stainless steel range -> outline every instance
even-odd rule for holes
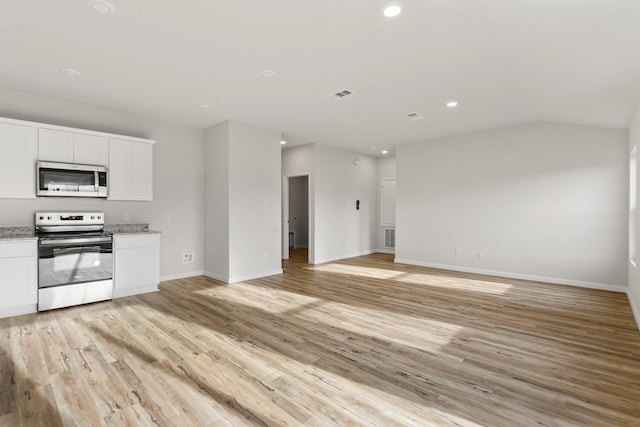
[[[112,235],[104,231],[104,212],[35,212],[35,230],[39,238],[38,249],[38,310],[42,311],[75,305],[112,299],[113,287],[113,250]]]

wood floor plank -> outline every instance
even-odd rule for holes
[[[601,426],[640,425],[640,335],[625,294],[393,264],[392,255],[376,254],[313,266],[306,264],[306,250],[293,250],[291,259],[283,263],[284,274],[228,285],[202,276],[163,282],[159,292],[0,320],[0,425],[95,426],[458,426]]]

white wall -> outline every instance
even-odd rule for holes
[[[104,210],[107,223],[123,223],[123,213],[129,213],[130,223],[147,222],[151,228],[162,231],[161,246],[161,279],[201,274],[203,267],[204,180],[203,155],[204,151],[203,132],[197,129],[172,124],[140,115],[4,89],[0,89],[0,116],[11,118],[147,138],[157,140],[154,146],[154,200],[150,202],[129,202],[56,198],[41,198],[32,200],[0,199],[0,226],[33,225],[33,213],[37,210]],[[194,263],[182,265],[182,254],[186,252],[194,252]]]
[[[371,253],[376,249],[377,210],[378,210],[376,175],[376,158],[370,156],[315,144],[286,148],[282,152],[282,177],[309,175],[309,263],[316,264]],[[360,200],[360,210],[356,210],[356,200]],[[353,164],[354,159],[360,160],[358,165]]]
[[[395,156],[386,156],[377,158],[377,163],[376,178],[377,188],[376,192],[377,214],[376,247],[378,252],[395,253],[394,249],[389,249],[385,248],[385,229],[391,227],[380,225],[381,221],[381,181],[385,178],[396,178],[396,160]]]
[[[376,159],[370,156],[316,144],[314,153],[315,217],[315,250],[312,262],[316,264],[371,253],[376,249],[377,210]],[[356,200],[360,200],[360,209],[356,211]],[[360,160],[358,165],[353,164],[354,159]]]
[[[207,130],[205,143],[206,181],[205,251],[206,257],[205,274],[226,282],[233,282],[282,273],[280,253],[281,189],[280,184],[281,154],[279,133],[232,121],[227,121]]]
[[[229,236],[229,250],[230,254],[229,277],[230,282],[282,273],[281,260],[281,155],[280,133],[232,121],[229,124]]]
[[[308,248],[308,234],[309,230],[308,223],[308,176],[300,176],[298,177],[293,177],[289,179],[289,231],[294,233],[294,248]]]
[[[634,266],[630,261],[628,267],[628,296],[635,316],[636,322],[640,329],[640,273],[638,263],[640,260],[636,257]],[[630,127],[629,140],[629,152],[635,147],[640,151],[640,108],[638,108]],[[640,246],[638,243],[640,242],[640,213],[637,206],[629,212],[631,221],[635,223],[635,229],[630,230],[629,240],[637,245],[636,247]],[[635,196],[636,206],[638,202],[640,194],[640,174],[636,174],[636,176],[631,178],[635,181],[635,191],[632,197]]]
[[[205,170],[205,217],[204,232],[205,236],[204,253],[204,266],[205,274],[218,280],[227,281],[229,277],[229,122],[225,122],[210,128],[205,131],[205,154],[204,158]]]
[[[627,275],[628,137],[626,131],[558,124],[533,124],[405,145],[397,147],[397,210],[396,261],[401,262],[556,282],[626,291]],[[486,259],[479,259],[478,251],[484,252]],[[463,250],[461,255],[455,255],[455,247]]]

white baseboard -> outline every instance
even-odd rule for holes
[[[158,285],[146,285],[148,286],[143,286],[132,288],[116,290],[118,289],[113,289],[113,298],[120,298],[135,295],[153,292],[158,292]]]
[[[394,258],[396,263],[413,265],[432,268],[484,275],[503,277],[508,278],[535,281],[553,284],[572,286],[603,290],[626,293],[628,288],[625,286],[599,283],[556,278],[550,277],[524,274],[490,270],[464,267],[453,265],[438,264],[419,261]]]
[[[253,274],[244,276],[232,277],[223,276],[218,274],[206,271],[205,270],[204,275],[210,278],[230,284],[245,281],[276,275],[282,274],[284,270],[280,269],[276,270]]]
[[[380,253],[389,254],[395,254],[395,250],[394,249],[390,249],[386,248],[384,249],[378,249],[374,252]]]
[[[369,250],[361,252],[342,255],[333,257],[323,258],[317,259],[312,262],[312,264],[319,264],[340,260],[345,259],[362,256],[368,255],[372,254],[376,252],[376,250]]]
[[[12,307],[4,308],[0,309],[0,318],[10,317],[22,315],[26,314],[37,313],[37,304],[26,304],[28,305],[23,305]]]
[[[278,269],[272,271],[252,274],[250,275],[234,277],[230,277],[228,280],[228,283],[234,283],[251,280],[270,276],[283,274],[283,269]]]
[[[636,323],[637,327],[640,332],[640,308],[636,303],[630,291],[627,291],[627,295]]]
[[[219,274],[207,271],[204,271],[203,274],[207,277],[226,283],[228,283],[228,276],[219,275]]]
[[[178,274],[161,276],[159,281],[166,281],[175,280],[192,277],[204,275],[204,271],[202,270],[197,270],[199,271],[195,271],[183,273]]]

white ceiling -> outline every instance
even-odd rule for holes
[[[100,15],[90,8],[87,0],[0,0],[0,87],[78,101],[143,114],[204,129],[228,118],[283,132],[289,143],[315,142],[375,154],[381,149],[412,141],[540,120],[626,128],[640,96],[640,0],[402,0],[404,12],[392,20],[380,13],[387,0],[187,0],[111,0],[117,9],[110,15]],[[83,74],[72,79],[59,71],[63,67],[73,67]],[[329,99],[330,94],[347,89],[354,95],[338,100]],[[277,71],[277,77],[265,78],[260,74],[265,68]],[[454,98],[461,104],[453,111],[444,104]],[[423,120],[409,120],[406,114],[420,112]],[[211,110],[202,110],[200,104],[210,104]]]

